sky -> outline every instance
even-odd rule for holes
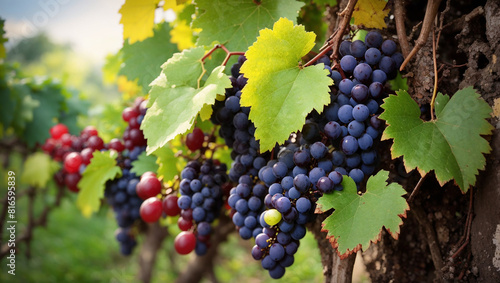
[[[32,36],[41,31],[46,31],[50,38],[57,43],[69,43],[75,51],[81,53],[90,60],[97,64],[102,65],[107,54],[114,53],[122,47],[122,27],[119,23],[120,19],[119,9],[125,0],[24,0],[0,0],[0,17],[6,20],[5,25],[6,34],[9,39],[6,47],[23,38]]]

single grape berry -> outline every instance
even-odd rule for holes
[[[180,214],[181,210],[178,205],[177,203],[178,197],[174,195],[168,195],[162,202],[163,211],[169,216],[175,216]]]
[[[158,221],[162,214],[162,205],[161,201],[157,198],[155,197],[151,197],[146,200],[141,204],[140,209],[140,215],[142,219],[146,222],[151,223]]]
[[[148,177],[146,178],[141,178],[140,182],[137,184],[136,188],[136,192],[139,197],[144,200],[157,195],[161,193],[162,184],[161,183],[156,177]]]
[[[202,130],[198,128],[194,128],[192,133],[189,133],[186,137],[186,145],[191,151],[195,151],[201,148],[203,144],[204,138],[204,134]]]
[[[63,134],[69,133],[68,128],[63,124],[58,124],[50,128],[50,133],[52,138],[57,140],[60,139]]]
[[[183,231],[177,235],[174,241],[174,247],[178,254],[184,255],[188,254],[194,250],[196,246],[196,237],[193,232]]]
[[[76,152],[72,152],[67,155],[64,160],[64,168],[67,173],[76,173],[78,172],[83,160],[80,154]]]

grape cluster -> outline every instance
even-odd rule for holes
[[[202,162],[196,161],[190,161],[181,172],[181,180],[179,186],[180,196],[177,200],[177,205],[181,209],[178,224],[179,228],[186,233],[179,234],[174,243],[175,248],[179,254],[185,254],[189,253],[194,249],[197,255],[203,255],[207,252],[210,236],[212,229],[211,223],[218,217],[223,204],[223,191],[222,187],[227,181],[227,168],[225,164],[220,164],[217,160],[208,159]],[[189,231],[195,224],[195,232]],[[195,238],[195,244],[192,243]]]
[[[123,142],[117,138],[113,139],[107,144],[106,148],[110,150],[114,150],[118,152],[117,162],[122,170],[122,176],[113,180],[107,181],[104,193],[108,204],[112,206],[119,229],[116,234],[116,238],[119,242],[121,246],[121,252],[125,255],[130,255],[136,244],[131,228],[136,221],[140,218],[140,211],[143,200],[147,198],[138,189],[138,185],[142,180],[135,173],[131,172],[132,164],[145,149],[145,140],[142,132],[139,128],[146,111],[145,102],[143,98],[138,98],[134,103],[132,107],[125,108],[122,113],[122,117],[128,124],[123,136]]]
[[[92,126],[88,126],[81,131],[80,136],[75,136],[70,134],[67,127],[63,124],[57,124],[50,129],[51,137],[45,141],[41,148],[47,153],[56,161],[63,162],[63,168],[55,174],[55,179],[59,186],[65,186],[70,190],[74,192],[80,191],[77,185],[81,178],[81,175],[90,161],[95,150],[102,150],[105,146],[103,140],[99,137],[96,129]]]
[[[232,88],[226,89],[225,97],[225,101],[217,101],[213,108],[212,122],[217,125],[221,125],[219,135],[224,138],[225,142],[232,150],[232,156],[234,161],[230,168],[229,177],[233,182],[238,182],[239,178],[244,175],[251,175],[256,176],[258,172],[253,164],[254,160],[258,155],[259,145],[254,136],[255,130],[255,126],[249,119],[250,108],[240,106],[241,89],[246,85],[247,79],[239,73],[240,67],[246,59],[244,56],[240,56],[237,63],[234,64],[231,69],[232,76],[230,77],[232,84]]]
[[[396,52],[397,46],[395,42],[389,39],[384,41],[382,35],[376,31],[370,31],[365,38],[365,42],[358,40],[352,42],[347,40],[343,41],[340,46],[339,52],[341,56],[340,63],[340,69],[331,71],[330,76],[335,82],[335,86],[332,92],[332,103],[326,107],[321,115],[312,116],[309,121],[320,129],[320,135],[326,136],[335,148],[332,154],[332,162],[337,171],[344,175],[349,175],[359,186],[367,176],[371,175],[375,170],[378,157],[374,145],[379,137],[383,127],[383,122],[378,117],[382,100],[386,96],[385,89],[385,83],[396,76],[398,70],[403,61],[402,53]],[[330,61],[326,55],[322,60]]]

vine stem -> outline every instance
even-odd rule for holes
[[[405,17],[404,0],[395,0],[394,5],[394,11],[396,26],[397,33],[402,52],[405,58],[410,54],[410,48],[408,40],[406,33],[405,23],[404,21]]]
[[[434,76],[434,87],[431,101],[430,106],[431,120],[434,120],[434,107],[436,95],[437,94],[438,78],[437,64],[436,55],[436,46],[435,33],[433,30],[432,35],[433,58]]]
[[[407,200],[407,203],[413,202],[412,201],[416,195],[416,194],[422,185],[424,180],[425,180],[428,175],[428,173],[425,174],[425,175],[421,177],[411,194]]]
[[[203,77],[206,73],[206,69],[205,69],[204,65],[206,58],[207,58],[212,55],[215,50],[220,49],[224,50],[227,55],[221,65],[225,67],[227,63],[231,56],[238,55],[243,55],[246,53],[244,52],[230,52],[224,45],[220,44],[217,44],[212,48],[201,58],[202,68],[203,71],[197,81],[197,87],[200,88],[200,84]]]
[[[326,54],[329,50],[333,50],[331,57],[335,62],[338,57],[338,48],[341,40],[349,23],[356,4],[358,0],[349,0],[349,1],[346,7],[339,15],[339,16],[343,17],[339,27],[335,33],[327,40],[326,46],[322,47],[321,52],[312,59],[302,66],[306,67],[314,63],[321,57]]]
[[[427,4],[426,11],[423,22],[422,29],[414,47],[410,53],[405,59],[400,68],[400,71],[404,70],[405,67],[409,62],[414,55],[424,46],[427,41],[430,32],[434,24],[434,20],[436,17],[441,0],[429,0]]]

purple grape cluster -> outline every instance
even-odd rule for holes
[[[193,221],[196,226],[196,233],[197,239],[195,249],[196,255],[203,255],[207,252],[210,235],[212,231],[211,223],[219,216],[223,201],[222,185],[227,182],[227,177],[226,172],[227,168],[225,164],[217,165],[211,158],[201,163],[197,161],[190,161],[181,173],[181,181],[179,186],[179,190],[181,195],[178,199],[177,203],[181,211],[179,227],[185,231],[192,227]]]

